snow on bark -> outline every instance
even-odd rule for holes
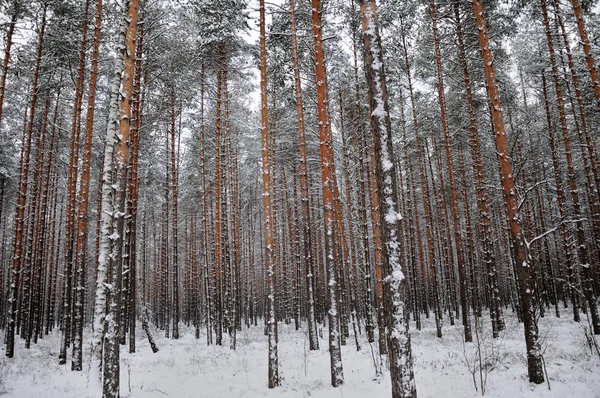
[[[404,309],[403,295],[405,276],[402,270],[400,244],[400,216],[397,203],[396,168],[394,161],[391,133],[391,122],[387,100],[387,90],[380,36],[378,30],[375,1],[361,0],[362,27],[364,46],[364,56],[371,108],[371,120],[375,139],[377,163],[376,174],[381,190],[379,201],[382,212],[382,230],[384,242],[384,271],[389,275],[385,278],[387,293],[384,297],[388,313],[387,318],[389,355],[393,397],[416,397],[416,390],[412,365],[412,356],[407,318]]]
[[[308,326],[310,350],[319,350],[319,345],[316,322],[314,292],[314,283],[313,272],[314,262],[312,256],[312,235],[310,231],[311,222],[309,206],[308,181],[305,124],[304,120],[302,88],[299,65],[298,44],[296,22],[296,9],[295,0],[290,0],[290,19],[291,47],[294,77],[294,86],[296,98],[297,121],[298,127],[299,164],[300,178],[300,190],[303,239],[304,261],[306,277],[307,303],[307,322]]]
[[[271,138],[269,134],[267,86],[267,61],[265,9],[264,0],[260,0],[260,65],[261,87],[261,123],[262,157],[263,203],[265,238],[265,253],[268,296],[268,320],[267,324],[268,346],[268,387],[273,388],[279,385],[277,330],[275,309],[274,252],[274,227],[272,217],[272,209],[270,193],[271,189],[270,162],[270,144]]]
[[[91,372],[96,373],[96,377],[90,377],[91,380],[97,380],[101,377],[99,372],[102,364],[102,341],[104,332],[106,303],[108,286],[107,273],[109,258],[112,252],[112,237],[111,233],[114,213],[113,202],[114,191],[112,181],[112,172],[114,147],[118,122],[118,109],[120,78],[123,65],[121,60],[117,60],[111,88],[109,114],[109,122],[107,126],[103,164],[102,207],[99,211],[101,212],[101,219],[100,240],[94,311],[94,320],[92,326],[92,332],[91,349],[92,359],[95,363],[91,368]]]
[[[321,176],[323,195],[323,212],[325,227],[326,272],[328,279],[329,310],[328,314],[329,338],[329,349],[331,365],[331,383],[334,388],[343,384],[344,380],[339,337],[339,323],[337,311],[336,281],[334,257],[336,244],[334,226],[334,200],[335,178],[333,149],[331,147],[331,129],[329,124],[328,105],[328,97],[326,80],[325,59],[323,49],[322,36],[321,9],[319,0],[312,0],[312,23],[314,39],[315,61],[315,75],[317,82],[317,95],[319,130],[321,169]]]
[[[526,342],[529,380],[534,383],[539,384],[544,381],[537,324],[537,303],[533,295],[535,288],[535,279],[532,274],[531,267],[523,266],[531,261],[524,238],[519,214],[518,201],[514,191],[515,187],[511,158],[507,155],[509,151],[508,141],[505,131],[502,110],[493,62],[493,56],[489,47],[489,39],[481,0],[472,0],[473,10],[475,16],[485,73],[489,99],[491,107],[493,131],[495,135],[497,154],[500,170],[504,201],[507,219],[509,226],[511,250],[516,269],[519,294],[521,299],[525,338]]]
[[[101,210],[101,227],[93,327],[91,346],[92,365],[90,371],[93,382],[102,379],[104,397],[117,397],[119,393],[119,343],[117,339],[118,324],[116,316],[120,303],[120,296],[116,288],[119,284],[121,275],[120,268],[121,252],[120,239],[123,222],[123,201],[122,192],[125,185],[124,171],[127,163],[127,141],[129,130],[129,103],[132,87],[131,69],[134,51],[127,51],[135,47],[138,10],[138,0],[120,1],[120,8],[123,15],[120,30],[119,57],[116,61],[111,91],[103,166],[103,178]],[[107,280],[109,266],[114,280]],[[112,177],[115,166],[117,170],[115,182]],[[106,305],[109,299],[108,312]]]

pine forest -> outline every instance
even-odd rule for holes
[[[13,398],[262,397],[394,397],[600,397],[600,0],[0,0],[0,352],[0,396]]]

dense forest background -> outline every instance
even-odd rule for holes
[[[307,330],[310,350],[319,350],[321,325],[327,325],[332,387],[344,384],[342,345],[362,350],[366,341],[390,370],[393,397],[416,396],[410,334],[432,318],[437,339],[458,323],[465,343],[478,344],[486,329],[497,339],[511,316],[523,323],[528,380],[539,385],[545,381],[538,323],[543,317],[564,317],[582,325],[589,346],[598,353],[600,274],[600,159],[597,152],[600,117],[600,80],[597,69],[600,16],[594,0],[436,0],[292,0],[270,3],[239,0],[20,1],[0,1],[3,59],[0,80],[0,319],[9,359],[50,333],[61,334],[58,362],[97,374],[106,397],[119,396],[119,347],[135,352],[139,326],[156,351],[155,334],[174,339],[190,328],[208,344],[236,346],[238,331],[263,325],[269,348],[268,387],[276,387],[283,380],[278,374],[278,324]]]

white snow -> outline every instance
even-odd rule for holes
[[[153,355],[140,327],[136,354],[129,354],[126,346],[121,347],[121,394],[122,398],[163,397],[284,397],[288,398],[305,397],[324,398],[335,397],[354,398],[391,396],[389,372],[385,369],[381,378],[377,378],[371,349],[376,350],[376,344],[370,347],[364,334],[360,336],[362,351],[356,353],[352,335],[342,350],[345,384],[337,389],[330,386],[329,357],[326,340],[321,340],[321,351],[309,352],[306,328],[296,332],[291,327],[279,324],[279,353],[281,386],[269,391],[267,387],[267,340],[260,325],[238,333],[237,351],[230,350],[227,338],[222,347],[206,346],[205,336],[194,340],[194,330],[183,327],[181,340],[168,340],[153,328],[160,351]],[[482,335],[483,362],[495,367],[487,376],[485,397],[597,397],[600,390],[600,358],[597,354],[591,355],[584,336],[582,325],[573,323],[567,313],[560,319],[550,317],[540,320],[540,334],[551,387],[529,384],[526,375],[526,364],[522,327],[508,311],[507,328],[496,341],[489,336],[489,316],[485,313],[482,322],[486,328]],[[101,397],[97,383],[87,388],[87,357],[83,372],[70,372],[70,361],[65,365],[58,365],[59,334],[57,330],[27,351],[18,339],[14,359],[8,360],[0,352],[0,390],[6,398],[72,398]],[[482,395],[473,388],[473,377],[465,363],[476,364],[476,344],[468,344],[463,348],[461,327],[445,324],[443,339],[436,338],[434,319],[425,319],[423,331],[411,330],[416,385],[419,397],[476,397]],[[327,340],[327,331],[323,326],[323,337]],[[89,342],[89,329],[84,338]],[[479,385],[479,372],[475,376]]]

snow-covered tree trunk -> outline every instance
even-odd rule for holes
[[[498,337],[499,331],[503,329],[502,310],[498,293],[497,282],[496,262],[494,252],[491,220],[489,212],[489,198],[486,187],[486,180],[481,151],[481,147],[472,90],[464,42],[464,36],[461,24],[459,2],[453,2],[459,53],[459,62],[463,71],[463,80],[465,88],[467,107],[469,115],[469,140],[471,151],[473,172],[475,183],[477,209],[479,213],[483,254],[487,272],[487,281],[490,294],[490,313],[493,337]]]
[[[205,163],[205,132],[204,109],[205,85],[205,67],[203,63],[201,67],[200,86],[201,95],[200,110],[200,175],[202,191],[202,232],[203,254],[204,288],[207,340],[207,345],[212,344],[211,313],[211,305],[209,280],[208,253],[208,236],[207,216],[208,212]]]
[[[172,336],[174,340],[179,338],[179,288],[178,239],[178,178],[179,168],[178,164],[179,160],[175,136],[176,136],[176,98],[174,88],[171,88],[171,127],[170,131],[171,137],[171,166],[172,188],[171,196],[172,200],[172,232],[173,252],[172,256],[173,266],[173,315]]]
[[[98,260],[94,312],[94,319],[92,327],[91,353],[94,363],[91,367],[91,372],[99,372],[102,368],[102,361],[103,341],[105,333],[105,323],[107,295],[112,288],[109,284],[108,278],[108,268],[112,251],[114,237],[112,231],[114,212],[113,206],[115,191],[113,184],[113,162],[115,142],[118,123],[119,90],[123,65],[122,59],[118,59],[114,74],[110,92],[109,119],[106,132],[102,178],[102,200],[99,212],[101,216],[100,225],[99,253]],[[97,373],[96,378],[101,379],[101,373]]]
[[[10,61],[11,55],[11,50],[13,42],[12,38],[15,30],[16,23],[20,15],[20,4],[19,0],[13,0],[13,6],[12,13],[5,39],[5,48],[0,79],[0,123],[2,120],[3,110],[3,106],[5,97],[6,79]]]
[[[71,334],[74,330],[72,315],[78,313],[72,309],[74,292],[73,284],[78,277],[73,275],[75,257],[76,233],[76,205],[80,142],[81,132],[80,118],[82,109],[85,75],[85,68],[89,7],[90,1],[86,0],[82,24],[82,33],[80,45],[76,84],[73,102],[73,110],[71,118],[71,127],[67,190],[65,244],[65,290],[63,299],[64,313],[64,325],[59,356],[59,364],[66,364],[67,351],[73,337]],[[78,341],[77,349],[81,348]]]
[[[49,241],[45,243],[47,252],[45,256],[47,263],[46,285],[44,297],[45,329],[45,334],[49,333],[54,316],[52,303],[54,295],[53,285],[55,282],[54,271],[56,266],[54,262],[54,239],[56,228],[56,185],[54,184],[55,174],[54,151],[58,140],[56,132],[56,126],[60,96],[60,91],[56,99],[50,137],[50,142],[48,159],[45,172],[46,190],[43,200],[43,207],[50,213],[46,228],[50,232],[45,236],[49,237]]]
[[[139,179],[138,164],[140,140],[140,133],[142,126],[142,122],[143,102],[144,98],[141,92],[143,45],[144,33],[143,14],[141,9],[138,24],[138,37],[136,49],[133,95],[132,103],[133,107],[132,113],[131,144],[130,166],[131,170],[128,190],[130,198],[130,204],[129,213],[131,217],[129,221],[130,225],[130,243],[128,255],[130,266],[130,276],[129,315],[129,352],[132,353],[136,351],[136,328],[138,291],[137,286],[137,221],[139,190]]]
[[[458,207],[458,202],[457,185],[455,181],[451,147],[450,135],[447,112],[446,100],[444,90],[444,84],[439,37],[437,23],[437,8],[435,4],[435,0],[430,0],[430,11],[432,23],[437,75],[438,102],[440,107],[442,128],[443,132],[445,148],[446,162],[450,192],[450,205],[454,240],[459,279],[459,285],[462,319],[464,330],[464,337],[466,342],[472,342],[472,336],[467,293],[467,285],[465,267],[465,257],[463,251],[460,218]]]
[[[383,270],[388,274],[385,278],[386,286],[385,302],[387,311],[388,343],[392,384],[392,396],[396,398],[403,397],[416,397],[408,320],[404,303],[405,276],[402,270],[400,216],[396,201],[398,197],[396,174],[393,151],[386,79],[383,62],[382,46],[378,26],[375,0],[360,0],[364,49],[364,57],[371,108],[371,125],[375,139],[377,163],[376,173],[380,189],[379,202],[381,209],[381,217],[383,245]]]
[[[319,347],[315,315],[314,282],[314,260],[312,256],[312,237],[310,231],[311,219],[310,221],[309,201],[308,162],[306,148],[306,137],[302,88],[299,64],[296,13],[295,0],[290,0],[290,23],[291,45],[294,79],[294,88],[295,92],[298,130],[300,186],[300,194],[302,221],[302,233],[304,253],[304,264],[306,279],[306,288],[307,324],[309,335],[309,346],[310,350],[317,350]]]
[[[527,352],[528,372],[530,381],[539,384],[544,381],[541,352],[536,320],[537,312],[537,304],[534,296],[535,292],[535,282],[532,276],[533,270],[529,260],[528,249],[523,234],[519,212],[519,206],[516,194],[507,136],[506,136],[499,90],[496,80],[494,61],[490,47],[486,24],[481,0],[472,0],[473,10],[477,26],[485,73],[487,88],[492,116],[493,129],[496,141],[497,157],[499,162],[507,220],[510,227],[510,245],[517,274],[519,294],[521,299],[522,311]]]
[[[17,304],[21,267],[23,260],[23,255],[27,253],[24,244],[25,237],[24,232],[26,227],[25,220],[25,210],[27,198],[29,172],[31,153],[32,136],[36,104],[38,97],[38,86],[40,65],[42,54],[47,17],[47,5],[44,4],[38,39],[35,66],[32,85],[32,94],[29,112],[29,116],[24,133],[21,154],[21,160],[16,211],[14,218],[15,221],[13,251],[8,310],[8,320],[6,336],[6,356],[11,359],[14,355],[15,333],[17,318]]]
[[[278,353],[275,308],[275,288],[274,223],[272,217],[271,190],[270,142],[268,112],[267,73],[267,63],[265,1],[260,0],[259,6],[260,20],[260,38],[259,42],[260,50],[261,103],[262,172],[263,194],[263,206],[265,238],[265,263],[267,283],[267,311],[266,315],[268,344],[268,387],[273,388],[279,385]]]
[[[224,260],[223,257],[223,241],[224,239],[222,217],[223,213],[222,190],[222,154],[222,102],[223,74],[224,65],[227,61],[227,56],[224,44],[219,45],[219,58],[217,76],[216,120],[215,137],[215,182],[214,186],[215,198],[215,213],[214,217],[215,233],[215,310],[216,314],[215,333],[215,341],[217,345],[222,345],[224,317],[223,316],[224,309],[223,298],[223,282],[222,273]]]
[[[577,253],[580,267],[581,266],[585,280],[582,285],[584,293],[589,309],[595,334],[600,334],[600,319],[596,302],[596,297],[593,291],[593,283],[592,268],[598,261],[590,261],[587,248],[586,239],[583,223],[581,220],[581,209],[578,186],[576,181],[575,170],[574,166],[563,96],[562,91],[554,47],[553,36],[549,21],[546,0],[541,0],[542,13],[545,27],[548,47],[559,114],[559,118],[565,151],[565,156],[567,165],[569,185],[571,197],[573,217],[578,220],[576,224]]]
[[[357,319],[357,303],[356,290],[358,286],[357,282],[358,272],[358,268],[356,262],[356,250],[354,232],[354,217],[352,211],[353,185],[350,178],[349,165],[350,151],[346,142],[346,136],[344,120],[342,93],[340,92],[339,96],[340,114],[340,132],[342,140],[343,166],[343,171],[345,183],[345,191],[347,207],[348,227],[348,235],[349,245],[352,250],[349,264],[348,265],[349,269],[350,303],[351,320],[355,339],[355,343],[357,351],[361,350],[358,338],[358,333],[356,325]]]
[[[119,362],[118,313],[120,306],[120,296],[122,240],[124,207],[124,193],[128,155],[128,143],[130,128],[131,99],[133,87],[135,47],[137,31],[138,0],[120,3],[123,14],[119,54],[116,64],[112,85],[103,166],[103,177],[100,246],[93,329],[92,354],[96,361],[95,366],[91,368],[93,373],[100,371],[95,377],[102,377],[103,397],[112,398],[119,396]],[[111,178],[114,171],[115,181]]]
[[[417,115],[417,110],[412,80],[411,66],[409,60],[406,40],[403,23],[401,19],[402,33],[402,44],[409,91],[409,95],[411,106],[411,110],[416,141],[416,146],[419,168],[419,177],[421,188],[421,193],[425,216],[425,230],[427,246],[427,259],[432,281],[431,291],[432,291],[433,308],[436,324],[436,334],[438,338],[442,338],[442,319],[441,300],[439,296],[438,275],[433,230],[433,212],[431,194],[427,178],[425,158]]]
[[[113,197],[113,229],[112,233],[113,243],[110,259],[110,283],[111,287],[106,320],[106,333],[104,337],[103,370],[103,394],[105,398],[119,398],[120,344],[119,330],[125,320],[119,312],[123,298],[122,291],[123,269],[122,265],[123,257],[125,198],[127,179],[129,141],[131,130],[131,103],[135,71],[135,60],[137,33],[137,22],[139,10],[139,0],[130,0],[126,7],[123,3],[124,23],[123,29],[124,39],[124,45],[121,49],[123,64],[123,71],[121,79],[119,113],[119,130],[115,142],[116,149],[114,162],[115,166],[115,179],[113,187],[116,191]]]
[[[85,260],[86,256],[89,197],[94,118],[99,58],[103,4],[103,0],[97,0],[95,17],[94,36],[89,84],[85,134],[81,172],[81,181],[79,195],[78,219],[75,250],[75,265],[77,281],[75,307],[73,346],[72,370],[82,371],[82,357],[85,289],[86,283],[86,273]]]
[[[571,0],[574,13],[577,23],[580,40],[585,56],[586,62],[592,83],[598,109],[600,110],[600,75],[598,72],[593,55],[593,51],[587,31],[582,9],[579,0]]]
[[[317,83],[317,100],[319,131],[322,186],[323,194],[323,205],[325,234],[324,239],[329,309],[328,314],[330,364],[331,372],[331,383],[334,388],[344,384],[344,378],[340,344],[339,320],[337,292],[337,282],[335,264],[337,254],[335,234],[334,193],[335,188],[334,163],[331,134],[331,129],[328,112],[328,99],[324,51],[322,37],[321,0],[312,0],[312,24],[314,40],[315,60],[315,75]]]

